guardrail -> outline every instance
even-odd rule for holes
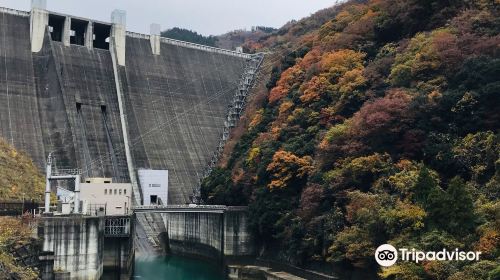
[[[220,213],[238,211],[247,211],[249,207],[245,206],[235,206],[213,205],[170,205],[166,206],[156,205],[151,206],[137,206],[132,210],[136,213],[145,212],[201,212]]]
[[[220,205],[152,205],[150,206],[136,206],[135,205],[134,210],[139,210],[158,209],[222,209],[224,210],[228,208],[228,206]]]
[[[194,43],[173,39],[170,38],[160,37],[161,42],[173,45],[181,46],[189,48],[197,49],[209,52],[219,53],[227,55],[239,57],[243,58],[248,59],[252,58],[253,54],[242,53],[230,50],[223,49]],[[126,34],[127,36],[135,38],[145,39],[150,40],[150,35],[143,34],[129,31],[127,31]]]
[[[0,216],[18,216],[22,215],[27,212],[31,213],[35,210],[37,210],[40,204],[36,202],[32,201],[0,201]]]

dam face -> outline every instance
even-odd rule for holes
[[[30,13],[0,8],[0,136],[32,157],[35,163],[42,169],[50,152],[54,155],[56,168],[80,168],[84,177],[112,177],[114,182],[133,182],[135,204],[141,204],[141,193],[137,175],[137,169],[169,170],[168,204],[182,204],[188,202],[210,162],[227,136],[227,132],[234,124],[235,112],[241,112],[245,96],[262,58],[246,54],[197,45],[159,37],[157,33],[146,35],[126,32],[124,13],[113,14],[112,24],[48,12],[41,7],[34,7]]]

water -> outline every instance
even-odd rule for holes
[[[135,270],[133,279],[142,280],[158,280],[162,279],[175,280],[222,280],[226,279],[220,267],[210,263],[194,259],[177,256],[169,256],[167,257],[162,257],[142,259],[136,259],[135,264]]]

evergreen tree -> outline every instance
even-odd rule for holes
[[[428,224],[433,228],[441,228],[453,234],[467,234],[474,225],[474,207],[471,195],[466,188],[465,182],[460,177],[455,177],[450,182],[446,191],[436,188],[430,192],[425,207],[426,211],[428,214]]]
[[[439,189],[437,183],[431,175],[427,167],[423,166],[420,170],[417,181],[414,186],[414,195],[413,195],[415,202],[425,207],[428,201],[429,195],[434,191]]]
[[[447,190],[448,200],[449,204],[447,205],[448,215],[448,227],[451,233],[462,233],[467,232],[473,227],[474,219],[474,208],[473,201],[472,197],[465,184],[464,180],[459,177],[454,177],[450,182]]]

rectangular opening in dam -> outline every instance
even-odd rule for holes
[[[52,41],[57,41],[61,42],[62,40],[64,28],[65,21],[65,17],[57,15],[50,14],[49,17],[49,29],[51,36]]]
[[[84,46],[85,45],[85,41],[87,29],[89,22],[87,21],[72,18],[71,21],[71,33],[70,42],[71,44]]]
[[[98,23],[94,23],[94,29],[93,27],[94,32],[94,36],[93,47],[96,48],[109,50],[109,40],[111,33],[111,26],[109,25],[102,24]]]

